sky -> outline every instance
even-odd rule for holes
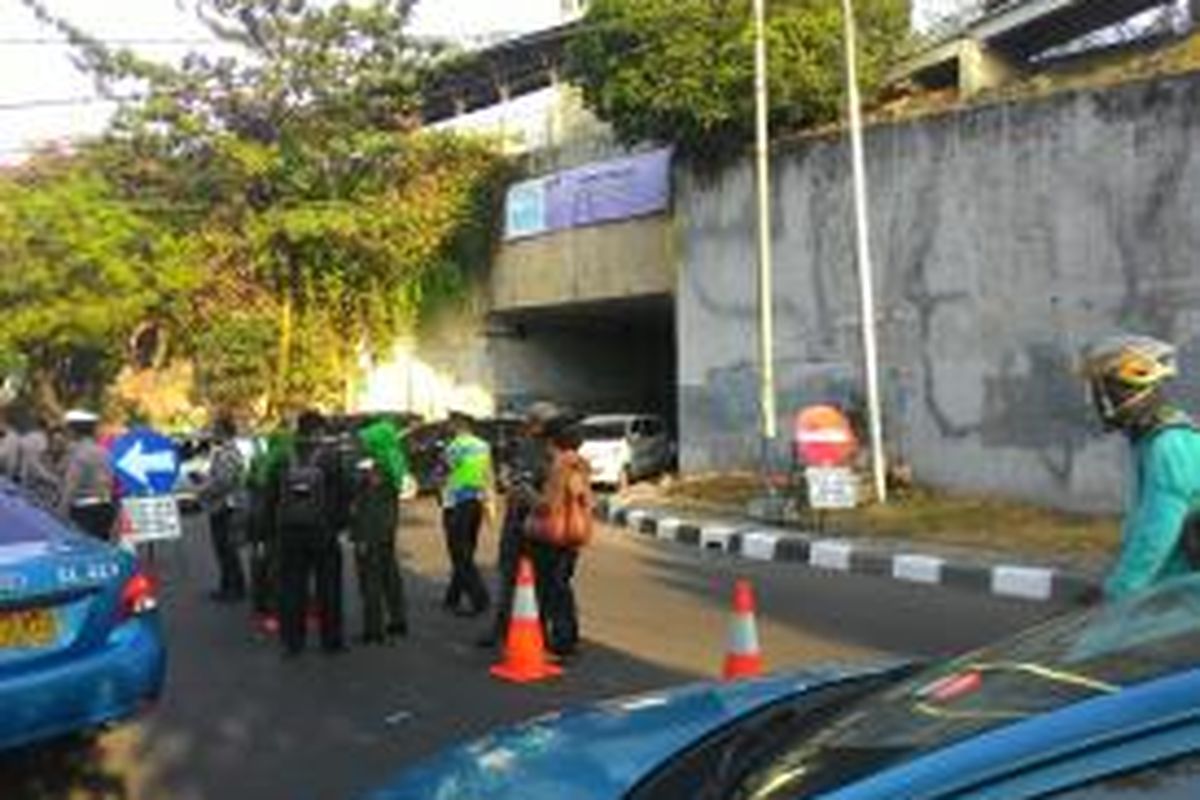
[[[64,102],[96,97],[90,81],[72,66],[68,49],[53,42],[61,37],[40,23],[16,0],[0,0],[0,162],[20,161],[32,145],[100,132],[113,108],[104,103]],[[53,12],[67,17],[101,39],[157,40],[158,44],[137,44],[136,49],[143,54],[173,60],[191,48],[208,49],[192,43],[211,40],[206,30],[187,11],[181,11],[174,0],[43,0]],[[501,31],[517,33],[552,25],[558,20],[559,0],[420,0],[414,21],[414,33],[459,37]]]

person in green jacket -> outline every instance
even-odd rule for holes
[[[399,497],[407,470],[407,465],[396,428],[389,420],[378,420],[357,431],[359,451],[353,474],[350,534],[354,549],[363,616],[362,642],[366,644],[384,644],[388,636],[405,636],[408,630],[404,587],[395,549],[395,537],[399,522]]]
[[[1104,583],[1105,599],[1114,600],[1143,591],[1158,583],[1200,567],[1189,553],[1193,549],[1190,532],[1196,530],[1200,507],[1200,430],[1188,415],[1167,403],[1162,386],[1177,374],[1175,349],[1169,344],[1144,336],[1121,335],[1103,340],[1084,351],[1083,366],[1095,407],[1107,429],[1124,432],[1131,445],[1130,475],[1127,481],[1120,553]]]
[[[270,486],[294,450],[294,438],[290,431],[280,428],[267,435],[265,442],[257,443],[248,467],[247,484],[249,499],[248,541],[250,545],[250,562],[251,604],[259,626],[267,633],[278,633],[278,612],[279,574],[278,538],[273,511],[268,497]]]

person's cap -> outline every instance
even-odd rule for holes
[[[561,413],[559,408],[555,404],[545,401],[539,401],[532,404],[526,411],[525,417],[528,422],[545,424],[559,417]]]
[[[76,408],[69,410],[64,414],[63,421],[67,424],[90,424],[99,422],[99,416],[91,411]]]

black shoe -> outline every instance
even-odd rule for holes
[[[358,638],[358,643],[365,645],[381,645],[386,643],[385,636],[381,633],[363,633]]]
[[[475,642],[476,647],[487,649],[493,649],[497,647],[499,643],[499,637],[493,633],[487,633],[477,639]]]
[[[387,630],[387,635],[394,637],[407,637],[409,631],[407,622],[400,622],[388,625]]]

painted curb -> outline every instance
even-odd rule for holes
[[[961,589],[1025,601],[1071,603],[1096,590],[1098,583],[1090,577],[1053,568],[1006,563],[972,563],[952,561],[943,556],[904,551],[891,552],[875,547],[861,546],[844,539],[819,538],[806,533],[731,522],[688,520],[654,509],[628,507],[602,497],[594,508],[597,519],[640,536],[748,560],[789,563],[837,574],[871,575],[920,585]]]

